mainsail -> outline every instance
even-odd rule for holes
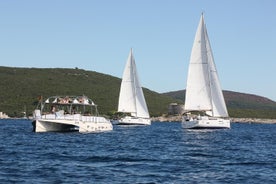
[[[122,79],[119,98],[118,111],[121,112],[126,112],[131,113],[132,116],[136,117],[149,118],[149,114],[147,106],[145,100],[141,85],[140,84],[136,67],[135,60],[133,54],[132,49],[131,49],[127,60]]]
[[[205,111],[209,115],[216,117],[228,117],[228,114],[223,95],[220,85],[218,76],[211,48],[203,15],[202,15],[198,26],[192,50],[188,72],[188,75],[186,91],[185,110],[190,111]]]

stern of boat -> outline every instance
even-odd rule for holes
[[[217,129],[230,128],[230,120],[228,119],[216,118],[204,116],[199,119],[189,119],[183,118],[182,123],[182,127],[185,129]]]

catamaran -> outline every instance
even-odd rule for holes
[[[137,71],[132,49],[131,49],[126,63],[122,79],[119,97],[118,110],[118,112],[122,112],[128,115],[122,118],[117,121],[117,124],[122,125],[149,125],[152,123],[151,122],[146,102],[144,96],[142,88],[140,84]]]
[[[85,96],[54,96],[46,99],[44,102],[42,98],[39,99],[40,102],[37,107],[34,111],[33,116],[33,121],[32,123],[34,132],[58,132],[73,131],[77,131],[85,133],[94,132],[101,132],[114,130],[112,124],[109,119],[99,116],[96,104],[92,100]]]
[[[197,30],[191,54],[189,67],[188,72],[186,91],[186,95],[184,109],[186,113],[183,117],[182,124],[182,128],[230,128],[230,122],[223,94],[221,88],[212,52],[208,36],[203,14],[202,13],[200,20]],[[195,112],[199,114],[191,114]]]

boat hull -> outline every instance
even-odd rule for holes
[[[133,117],[127,116],[123,118],[122,118],[117,121],[117,125],[151,125],[151,120],[149,118],[145,118]]]
[[[78,131],[84,133],[95,132],[99,132],[112,131],[113,127],[110,121],[106,120],[107,121],[100,121],[96,122],[86,121],[70,120],[62,119],[63,120],[57,119],[37,119],[32,122],[34,132],[59,132]]]
[[[215,118],[203,117],[205,118],[195,119],[191,119],[187,120],[183,118],[182,123],[182,128],[187,129],[217,129],[230,128],[230,121],[229,119]]]

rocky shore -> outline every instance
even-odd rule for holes
[[[253,118],[230,118],[231,122],[238,123],[261,123],[272,124],[276,124],[276,119],[269,119]]]
[[[152,117],[151,119],[152,121],[165,122],[178,122],[182,121],[182,116],[178,115],[180,116],[166,116]]]
[[[252,118],[230,118],[231,122],[236,123],[263,123],[272,124],[276,124],[276,119],[268,119]],[[182,116],[178,115],[179,116],[168,116],[152,117],[151,119],[152,121],[167,122],[181,122],[182,120]]]

